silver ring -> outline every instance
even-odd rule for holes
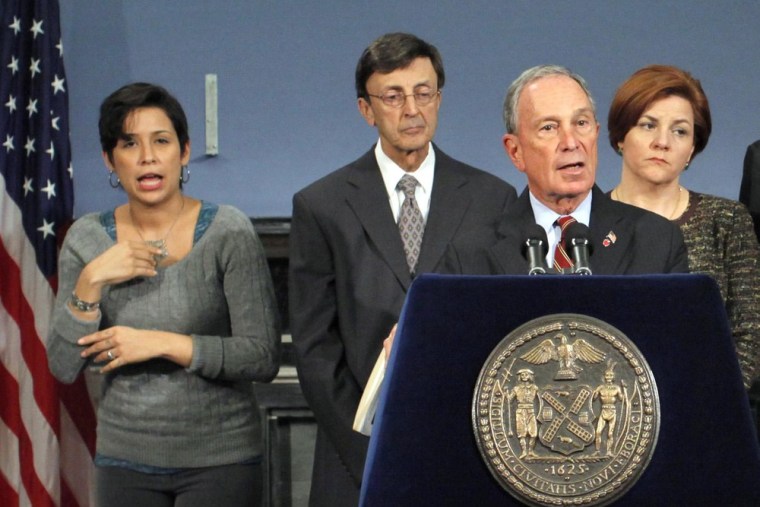
[[[109,360],[114,360],[115,358],[112,352],[112,349],[109,349],[107,353],[107,356]]]

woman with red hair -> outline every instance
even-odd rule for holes
[[[699,81],[683,70],[672,66],[651,65],[637,71],[619,87],[612,102],[608,117],[609,142],[622,158],[621,182],[610,193],[613,199],[650,210],[678,224],[682,230],[687,248],[690,271],[709,274],[717,281],[725,304],[745,385],[748,389],[756,378],[760,364],[760,281],[759,274],[760,250],[748,210],[739,202],[715,196],[689,191],[680,184],[680,176],[707,144],[711,131],[711,117],[708,101]]]

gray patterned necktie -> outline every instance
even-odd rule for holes
[[[415,188],[419,183],[413,176],[406,174],[399,181],[396,188],[405,194],[405,199],[402,204],[398,221],[398,225],[410,273],[414,275],[419,256],[424,232],[424,220],[415,197]]]

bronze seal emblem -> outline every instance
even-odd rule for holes
[[[652,372],[639,350],[622,332],[598,319],[576,314],[555,314],[530,321],[509,334],[495,348],[482,368],[474,393],[472,412],[474,431],[480,452],[490,471],[503,488],[519,500],[538,506],[589,505],[604,505],[620,497],[636,482],[651,459],[657,440],[660,422],[659,396]]]

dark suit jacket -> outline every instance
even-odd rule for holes
[[[739,200],[748,207],[753,220],[756,236],[760,241],[760,140],[748,146],[744,159],[743,174],[740,189]]]
[[[593,189],[589,229],[593,246],[593,252],[590,258],[590,268],[594,274],[646,274],[688,272],[687,253],[682,234],[678,226],[651,212],[612,200],[595,185]],[[464,238],[451,244],[446,255],[444,272],[456,274],[528,274],[529,263],[521,253],[522,245],[526,238],[526,226],[535,222],[527,188],[505,214],[490,241],[483,236],[479,238]]]
[[[382,348],[382,342],[397,320],[411,280],[401,241],[373,149],[359,159],[312,184],[294,196],[290,249],[290,320],[299,376],[304,394],[317,419],[318,429],[312,484],[311,505],[340,506],[357,504],[368,439],[351,429],[356,409],[372,368]],[[438,272],[447,244],[468,231],[491,231],[501,214],[516,197],[515,188],[496,177],[452,159],[435,147],[436,160],[433,189],[417,272]]]

